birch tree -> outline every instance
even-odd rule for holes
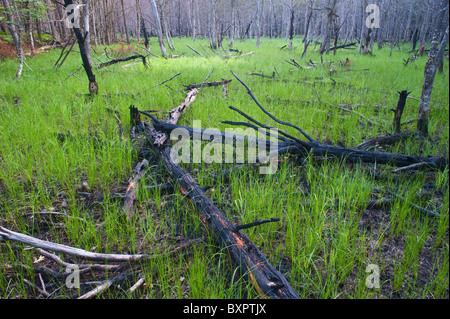
[[[417,131],[422,132],[426,137],[428,134],[428,118],[430,107],[430,99],[433,88],[436,71],[443,57],[445,47],[448,41],[448,25],[438,52],[438,48],[442,22],[447,11],[448,4],[447,0],[441,0],[439,11],[436,13],[437,17],[437,22],[434,29],[432,42],[425,68],[424,81],[420,103],[417,124]]]
[[[8,0],[3,0],[3,4],[6,14],[8,22],[8,28],[13,39],[14,43],[16,47],[17,53],[16,53],[19,59],[19,65],[18,70],[16,74],[16,79],[20,78],[23,70],[24,60],[24,56],[22,44],[22,25],[15,1],[16,0],[11,0],[11,6],[9,5]]]
[[[160,45],[161,53],[164,58],[168,57],[167,56],[166,47],[165,49],[163,34],[162,30],[161,23],[156,5],[155,1],[153,0],[149,0],[153,14],[157,31],[159,44]]]

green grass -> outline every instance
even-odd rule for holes
[[[159,119],[185,98],[184,85],[202,82],[211,72],[210,81],[233,78],[228,87],[228,98],[224,97],[221,87],[200,89],[196,100],[179,121],[182,126],[199,119],[203,128],[226,129],[222,121],[243,121],[242,117],[227,106],[237,107],[264,124],[275,125],[253,102],[244,89],[231,75],[231,69],[249,86],[262,105],[280,119],[295,124],[319,141],[352,147],[369,138],[392,133],[392,109],[397,105],[398,91],[408,89],[413,97],[420,98],[426,56],[405,67],[402,61],[410,55],[396,50],[389,57],[389,47],[374,51],[374,56],[359,56],[355,50],[341,50],[336,54],[323,55],[324,64],[312,46],[304,60],[300,59],[303,49],[298,40],[292,51],[281,49],[285,41],[262,38],[260,50],[254,41],[236,41],[236,46],[245,53],[255,51],[252,55],[224,60],[208,49],[209,56],[200,48],[208,44],[205,40],[175,39],[175,54],[184,55],[175,59],[149,58],[149,68],[136,61],[127,67],[122,64],[94,71],[100,88],[99,95],[92,98],[84,96],[88,91],[87,78],[83,70],[68,77],[82,65],[79,55],[72,52],[61,69],[56,70],[52,64],[59,58],[60,49],[28,58],[22,79],[13,81],[18,61],[9,59],[0,62],[0,224],[14,231],[92,251],[111,253],[149,253],[158,256],[140,267],[146,284],[132,295],[125,288],[108,290],[99,298],[258,298],[257,293],[248,281],[238,275],[225,250],[217,244],[203,225],[191,202],[177,190],[172,193],[146,188],[171,180],[161,163],[153,163],[141,182],[138,192],[136,219],[130,223],[121,212],[122,200],[115,195],[123,192],[137,158],[129,137],[129,106],[134,105],[143,110],[158,110]],[[448,214],[449,192],[448,170],[392,174],[393,167],[386,165],[349,164],[330,159],[307,158],[303,164],[292,158],[282,157],[275,175],[261,176],[257,169],[250,168],[234,173],[229,182],[211,180],[210,173],[221,171],[222,164],[202,164],[184,165],[203,186],[212,185],[211,198],[230,221],[242,224],[273,217],[279,217],[281,222],[265,224],[245,231],[273,265],[281,270],[302,298],[448,298],[449,276]],[[449,136],[449,68],[446,60],[444,72],[436,75],[431,104],[429,139],[414,138],[380,150],[427,156],[447,156]],[[0,298],[35,298],[40,294],[23,282],[25,278],[40,287],[39,276],[32,268],[41,265],[60,271],[60,267],[46,260],[38,261],[39,253],[12,242],[0,245]],[[365,203],[376,196],[374,188],[395,191],[408,201],[396,199],[390,209],[367,209]],[[57,281],[46,279],[52,298],[68,298],[80,293]],[[370,264],[379,265],[381,288],[366,288],[366,267]],[[182,253],[169,257],[163,253],[178,246],[180,241],[201,237],[205,240]],[[417,118],[419,102],[409,98],[403,116],[403,122]],[[441,218],[429,219],[413,208],[411,203],[439,212]],[[306,68],[310,58],[318,68],[298,69],[284,62],[293,58]],[[50,217],[34,214],[45,209],[64,212],[69,216]],[[351,72],[338,64],[348,57],[353,60]],[[278,80],[248,75],[257,72],[270,76],[274,73]],[[56,135],[69,132],[71,137],[61,142]],[[179,76],[164,85],[154,87],[179,72]],[[403,130],[415,130],[413,122],[403,125]],[[158,52],[157,41],[152,38],[151,51]],[[94,54],[94,62],[105,61],[105,56]],[[96,273],[85,279],[104,278],[104,273]],[[278,127],[298,137],[294,128]],[[206,57],[198,56],[185,45],[195,48]],[[354,113],[344,111],[335,105],[351,109]],[[80,192],[90,193],[92,197],[82,196]]]

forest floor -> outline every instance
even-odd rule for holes
[[[0,61],[0,226],[15,232],[97,253],[148,254],[153,258],[133,264],[120,264],[109,269],[94,267],[81,275],[79,289],[67,286],[66,267],[38,250],[14,241],[0,241],[0,298],[71,298],[80,296],[111,279],[117,280],[96,297],[101,298],[260,298],[250,281],[238,274],[227,254],[205,227],[194,207],[178,187],[168,190],[157,186],[173,181],[155,155],[138,186],[135,217],[129,221],[123,212],[123,199],[133,167],[139,161],[134,142],[130,138],[130,104],[162,119],[186,97],[185,85],[231,78],[226,90],[221,86],[200,89],[195,101],[179,120],[179,125],[192,126],[195,120],[204,128],[216,128],[223,131],[228,127],[223,121],[243,121],[241,116],[227,107],[233,105],[266,125],[279,126],[262,113],[230,71],[235,72],[251,89],[260,102],[275,116],[300,127],[316,140],[328,144],[353,147],[370,138],[393,134],[392,122],[399,91],[408,90],[411,97],[420,98],[427,56],[423,56],[405,66],[403,61],[413,55],[408,43],[389,54],[390,48],[374,49],[373,55],[359,55],[356,49],[343,49],[323,55],[323,61],[313,44],[302,60],[303,46],[298,39],[290,51],[282,39],[262,39],[260,48],[256,48],[256,40],[236,41],[234,47],[242,53],[208,49],[207,40],[174,39],[173,58],[148,57],[148,67],[135,60],[100,69],[93,65],[100,93],[94,97],[88,96],[88,83],[76,45],[61,68],[54,68],[62,49],[27,57],[22,78],[16,82],[17,59],[6,58]],[[262,175],[251,166],[233,173],[229,179],[213,179],[213,175],[237,164],[182,164],[202,186],[213,186],[206,192],[230,222],[241,224],[276,217],[279,221],[244,230],[272,265],[283,273],[301,298],[449,298],[449,170],[415,168],[396,171],[392,165],[353,163],[329,158],[309,156],[306,160],[287,155],[280,158],[274,175]],[[449,157],[449,62],[444,60],[444,72],[437,73],[432,96],[428,137],[413,135],[392,145],[375,146],[378,151],[415,155]],[[419,102],[415,99],[408,99],[402,119],[402,131],[415,131]],[[108,45],[108,56],[116,58],[145,52],[140,43]],[[92,51],[94,64],[108,61],[103,46]],[[57,253],[65,262],[87,264],[95,263]],[[417,206],[441,214],[438,218],[424,215]],[[159,53],[156,39],[151,39],[150,50]],[[302,138],[295,129],[283,127],[289,134]],[[385,199],[386,205],[372,205],[375,199]],[[379,269],[379,287],[376,281],[374,269]],[[142,278],[137,290],[130,288]],[[202,56],[189,49],[187,45],[197,50]],[[292,66],[293,58],[301,67]],[[351,66],[343,65],[348,57]]]

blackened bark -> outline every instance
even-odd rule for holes
[[[71,22],[72,22],[72,28],[75,34],[79,47],[81,58],[82,58],[83,66],[86,72],[89,82],[89,92],[92,94],[98,94],[98,86],[90,63],[90,59],[86,50],[85,43],[85,37],[82,33],[79,27],[76,26],[74,17]],[[64,0],[64,5],[67,10],[67,6],[74,5],[73,0]],[[72,8],[72,11],[68,12],[69,17],[74,12]]]
[[[395,132],[396,133],[400,133],[401,129],[401,118],[406,102],[408,96],[411,92],[406,91],[408,90],[404,90],[400,92],[397,92],[400,94],[398,103],[395,112],[393,124]]]

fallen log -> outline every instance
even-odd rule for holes
[[[146,61],[146,57],[142,55],[133,55],[135,56],[131,56],[124,58],[120,58],[114,59],[110,61],[99,64],[98,68],[100,69],[106,67],[108,67],[112,65],[120,62],[124,62],[140,58],[141,59],[144,66],[145,67],[147,67]]]
[[[356,42],[352,43],[336,46],[331,48],[330,47],[329,51],[340,49],[347,48],[351,46],[353,46],[357,44]]]
[[[288,153],[305,157],[310,155],[317,156],[324,156],[333,157],[355,163],[369,163],[388,164],[399,167],[407,166],[418,163],[426,163],[421,167],[425,167],[443,170],[448,166],[448,160],[440,157],[425,157],[414,155],[406,155],[393,153],[370,151],[354,148],[350,148],[330,145],[314,141],[314,142],[296,141],[278,143],[278,153]],[[240,139],[258,143],[266,143],[266,149],[270,149],[270,141],[264,139],[246,136],[224,132],[200,129],[198,133],[204,134],[210,136],[220,136],[223,144],[227,141]],[[189,134],[191,138],[194,138],[194,128],[185,126],[175,125],[154,121],[153,125],[156,129],[169,134],[176,128],[181,128],[186,130]]]
[[[310,154],[322,156],[333,156],[353,162],[360,162],[386,164],[390,164],[396,166],[407,166],[418,163],[424,162],[428,167],[432,167],[443,171],[448,165],[448,160],[441,157],[425,157],[413,155],[408,155],[370,151],[353,148],[349,148],[324,144],[314,140],[299,127],[288,122],[285,122],[278,119],[269,112],[261,105],[253,94],[250,88],[231,71],[233,75],[247,90],[247,92],[254,101],[263,112],[275,121],[280,124],[292,127],[299,131],[303,136],[307,138],[309,142],[302,141],[297,138],[293,140],[294,145],[284,145],[289,147],[288,151],[291,152],[293,151],[304,156]]]
[[[203,55],[196,50],[191,47],[188,45],[187,46],[187,47],[199,55],[199,56],[204,57]]]
[[[388,164],[399,167],[407,166],[419,163],[426,163],[422,167],[428,167],[443,170],[448,166],[448,160],[441,157],[425,157],[414,155],[407,155],[364,150],[357,148],[350,148],[326,144],[315,141],[309,135],[296,125],[278,119],[269,112],[260,104],[247,85],[243,82],[232,72],[232,73],[238,80],[242,84],[246,87],[248,93],[263,112],[275,121],[280,124],[293,127],[309,140],[307,142],[287,134],[283,134],[291,141],[283,142],[278,144],[278,152],[297,154],[306,157],[310,155],[319,156],[330,156],[356,163],[362,162],[369,163]],[[193,139],[195,129],[188,127],[161,122],[152,116],[154,127],[158,130],[169,134],[175,128],[185,128]],[[211,132],[211,130],[200,130],[201,134],[208,133],[212,133],[216,136],[221,136],[223,144],[231,139],[233,141],[238,138],[243,139],[251,139],[251,137],[243,136],[217,131]],[[270,148],[270,140],[256,139],[257,143],[264,143]],[[239,113],[260,126],[259,122],[253,120],[242,112]],[[262,126],[264,129],[268,126]]]
[[[379,137],[372,138],[365,141],[364,141],[355,147],[358,149],[366,149],[366,150],[372,147],[380,146],[385,145],[390,145],[398,142],[402,140],[407,139],[414,135],[421,135],[421,133],[419,132],[405,132],[403,133],[393,134],[391,135]]]
[[[217,86],[227,84],[233,80],[230,79],[224,79],[220,81],[207,82],[203,82],[198,84],[194,84],[184,85],[186,89],[187,90],[191,90],[195,88],[208,87]]]
[[[275,298],[299,298],[298,294],[294,290],[287,281],[285,277],[271,265],[257,248],[245,234],[239,231],[236,226],[230,223],[205,193],[201,186],[194,180],[192,176],[171,159],[171,147],[167,145],[155,147],[167,170],[178,183],[183,194],[189,196],[197,210],[200,212],[202,222],[210,228],[223,247],[227,247],[229,253],[232,259],[241,271],[242,275],[247,275],[253,283],[260,294]],[[145,131],[147,135],[153,141],[158,139],[158,134],[155,129]]]
[[[267,260],[246,234],[242,233],[236,226],[229,222],[226,218],[206,194],[204,189],[196,182],[192,176],[179,165],[173,161],[171,156],[172,148],[166,144],[158,144],[161,140],[161,135],[166,135],[165,141],[169,139],[169,134],[158,131],[155,127],[147,127],[145,131],[146,136],[154,146],[162,161],[167,170],[178,184],[183,194],[189,197],[200,214],[200,218],[205,225],[211,230],[222,247],[226,247],[231,258],[234,263],[238,268],[241,274],[249,278],[260,295],[280,299],[297,299],[300,297],[281,272],[274,268]],[[152,116],[154,123],[162,123]],[[164,123],[168,125],[176,125],[171,123]],[[174,119],[178,120],[179,116]]]
[[[9,230],[9,229],[0,226],[0,242],[5,240],[20,242],[24,244],[50,251],[94,261],[115,262],[135,262],[149,260],[161,257],[158,251],[156,255],[142,254],[125,254],[103,253],[98,253],[85,250],[43,240],[30,236]],[[165,255],[169,256],[195,243],[199,243],[203,239],[193,239],[185,244],[177,247],[169,251],[165,252]]]
[[[235,229],[234,225],[228,221],[189,173],[171,160],[171,150],[170,146],[165,145],[157,149],[160,156],[167,170],[179,184],[183,193],[189,196],[197,210],[200,212],[202,222],[208,226],[220,243],[222,247],[226,247],[231,258],[242,274],[248,276],[254,285],[257,291],[263,296],[286,299],[299,298],[299,296],[283,275],[271,265],[245,233]]]

